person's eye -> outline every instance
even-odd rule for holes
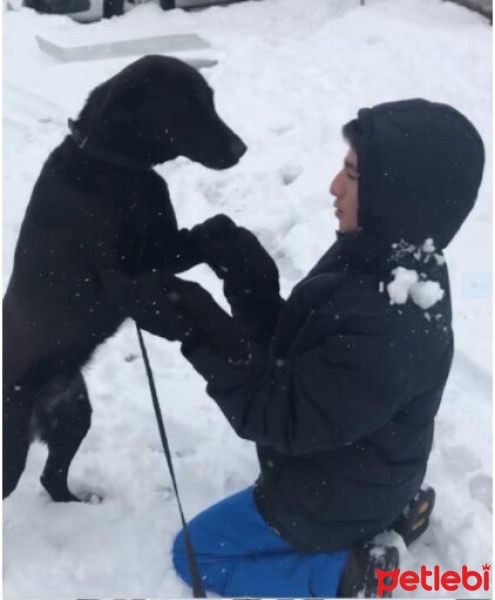
[[[350,169],[346,169],[346,175],[352,180],[358,180],[359,178],[359,173],[355,172],[355,171]]]

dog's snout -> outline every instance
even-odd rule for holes
[[[245,154],[247,150],[247,146],[246,145],[240,138],[236,137],[231,143],[231,151],[233,156],[238,160]]]

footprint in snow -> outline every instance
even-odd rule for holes
[[[493,481],[491,477],[484,475],[476,475],[469,483],[469,490],[472,498],[483,504],[489,512],[492,512],[492,497]]]
[[[284,166],[279,170],[279,176],[284,186],[290,185],[296,181],[299,178],[303,171],[302,167],[300,165],[292,164],[288,164]]]
[[[443,459],[447,464],[448,468],[455,472],[464,474],[471,473],[482,466],[480,459],[468,451],[463,447],[447,447],[442,449],[442,455]]]

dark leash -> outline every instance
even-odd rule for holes
[[[195,598],[207,598],[200,575],[189,530],[185,519],[182,505],[179,493],[174,469],[167,436],[159,403],[154,379],[146,347],[144,341],[141,329],[136,325],[139,342],[144,362],[152,399],[154,409],[162,444],[175,493],[182,523],[186,551],[190,574],[192,580],[193,594]]]
[[[176,497],[182,523],[187,557],[193,588],[193,594],[195,598],[207,598],[199,572],[189,530],[184,515],[179,493],[174,469],[167,436],[159,403],[153,374],[141,329],[136,325],[139,342],[144,362],[154,409],[163,448]],[[93,144],[77,127],[73,120],[69,119],[68,124],[71,138],[79,149],[95,159],[109,163],[122,168],[140,171],[149,170],[151,166],[144,166],[110,151]],[[138,254],[141,258],[144,248],[143,244]]]

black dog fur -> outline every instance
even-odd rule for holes
[[[130,281],[153,269],[182,272],[202,261],[189,230],[179,230],[165,181],[151,168],[182,155],[213,169],[226,169],[236,164],[247,149],[243,142],[216,114],[211,87],[197,71],[177,59],[149,55],[133,63],[93,91],[73,127],[73,135],[67,136],[48,158],[35,185],[17,242],[13,273],[4,299],[3,326],[3,497],[8,497],[17,485],[25,465],[33,428],[48,446],[49,455],[40,481],[55,501],[78,500],[67,487],[68,468],[91,424],[91,406],[81,370],[98,346],[115,333],[124,320],[132,315],[132,296],[129,292]]]

